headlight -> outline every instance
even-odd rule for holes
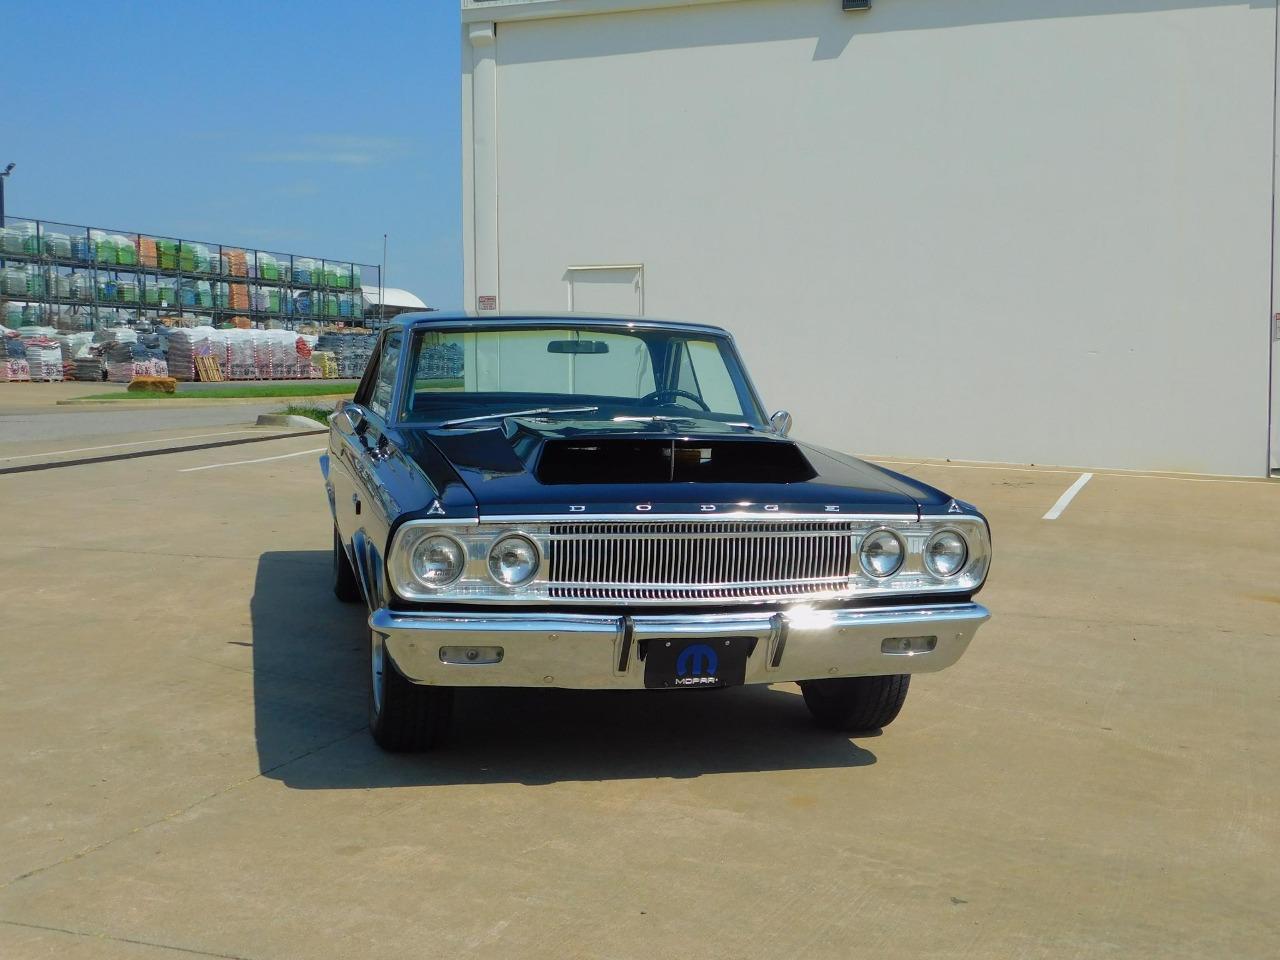
[[[437,588],[448,586],[461,577],[465,562],[465,552],[461,544],[452,537],[443,535],[432,535],[423,538],[414,545],[409,559],[411,571],[415,578],[428,587]]]
[[[527,538],[512,535],[504,537],[494,544],[489,553],[488,564],[490,573],[494,580],[503,585],[513,587],[522,585],[533,579],[539,569],[539,557],[536,547]]]
[[[927,570],[937,577],[944,579],[954,576],[963,569],[968,559],[968,546],[964,538],[957,531],[945,530],[934,535],[925,546],[924,559]]]
[[[859,553],[860,563],[864,572],[875,579],[883,579],[891,576],[901,568],[904,560],[905,548],[902,539],[895,533],[889,530],[882,529],[871,532],[863,538]]]

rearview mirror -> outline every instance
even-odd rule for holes
[[[790,433],[793,423],[793,419],[791,414],[783,409],[774,413],[770,418],[770,423],[774,431],[781,436],[786,436]]]
[[[553,354],[606,354],[610,351],[608,343],[601,341],[579,340],[557,340],[548,343],[547,352]]]

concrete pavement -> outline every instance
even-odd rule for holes
[[[310,436],[265,443],[2,477],[7,512],[0,547],[0,784],[0,956],[9,957],[629,957],[883,957],[1260,958],[1274,956],[1280,865],[1280,748],[1279,484],[1097,474],[1054,522],[1040,519],[1079,473],[928,465],[901,468],[982,506],[992,518],[997,556],[984,601],[996,615],[953,671],[916,678],[901,719],[877,737],[846,738],[813,729],[794,686],[674,695],[482,690],[460,697],[455,740],[443,753],[408,758],[380,753],[365,734],[363,615],[328,593],[330,527]],[[299,456],[184,473],[182,469],[294,453]]]
[[[259,414],[277,412],[294,401],[290,398],[266,399],[256,403],[220,403],[214,400],[202,401],[209,406],[189,406],[118,409],[95,407],[58,406],[58,401],[98,393],[125,392],[123,384],[91,384],[71,382],[67,383],[0,383],[0,466],[5,458],[41,451],[83,447],[161,436],[179,436],[254,423]],[[331,406],[334,398],[324,404]]]

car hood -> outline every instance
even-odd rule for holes
[[[940,491],[861,460],[744,425],[692,418],[673,421],[580,421],[511,418],[466,429],[409,428],[407,451],[425,470],[446,461],[470,493],[480,518],[564,516],[741,513],[814,513],[913,516],[948,501]]]

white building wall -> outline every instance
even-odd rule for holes
[[[1276,6],[1273,0],[880,0],[868,14],[842,14],[838,0],[745,0],[605,14],[498,22],[492,42],[463,58],[492,58],[493,111],[474,132],[474,176],[466,184],[475,213],[468,296],[497,295],[502,311],[564,309],[577,266],[641,265],[646,314],[719,323],[734,331],[767,403],[794,411],[798,435],[857,452],[1260,475],[1268,468]],[[554,12],[566,5],[552,1],[468,8],[466,18]],[[494,149],[494,171],[482,170],[481,147]],[[469,97],[490,90],[477,73]]]

